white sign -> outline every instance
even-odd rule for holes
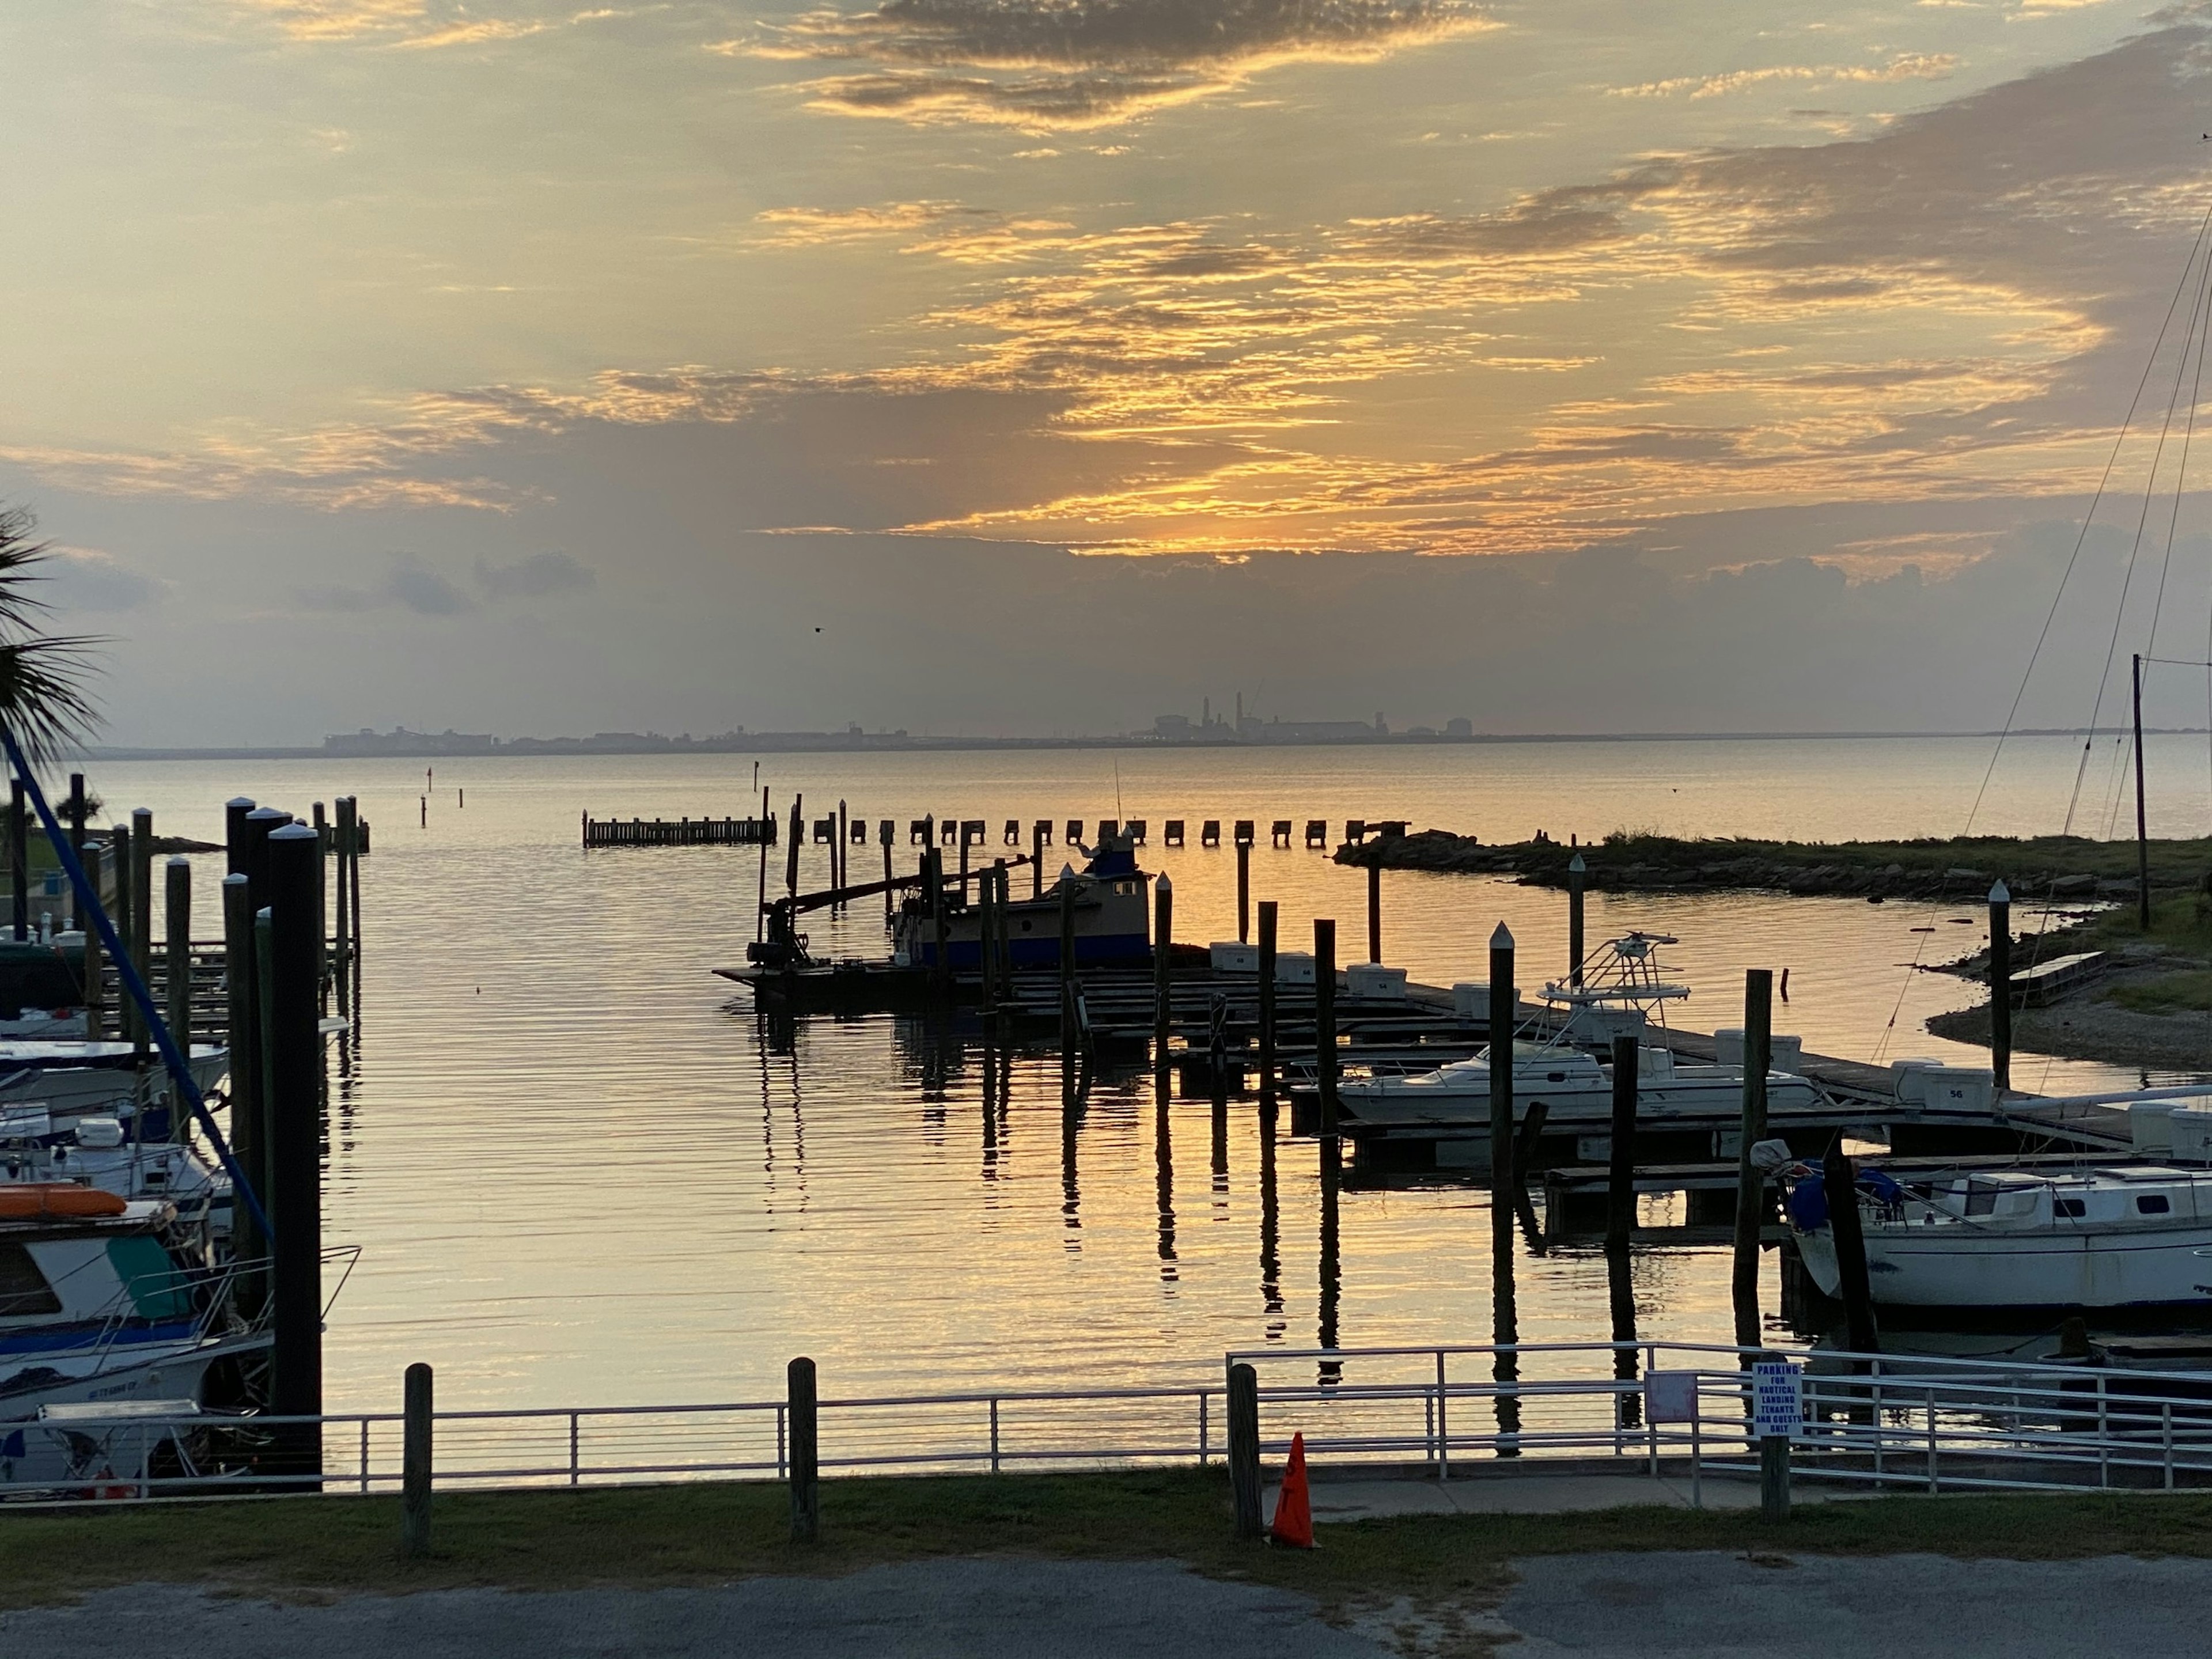
[[[1788,1362],[1757,1362],[1753,1368],[1755,1432],[1760,1437],[1793,1437],[1803,1425],[1800,1385],[1801,1367]]]
[[[1646,1421],[1655,1424],[1693,1422],[1697,1419],[1698,1374],[1694,1371],[1656,1371],[1648,1372],[1644,1382]]]

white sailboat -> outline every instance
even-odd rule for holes
[[[2142,1165],[2047,1172],[2009,1170],[1940,1175],[1901,1184],[1875,1167],[1860,1170],[1857,1196],[1871,1297],[1879,1307],[2051,1312],[2075,1310],[2157,1309],[2212,1313],[2212,1170]],[[1783,1170],[1790,1221],[1806,1267],[1825,1294],[1841,1294],[1836,1250],[1820,1170],[1801,1163]]]

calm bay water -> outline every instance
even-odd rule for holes
[[[405,1363],[429,1359],[453,1407],[673,1401],[773,1395],[790,1354],[813,1353],[832,1393],[1001,1382],[1104,1384],[1210,1376],[1227,1346],[1483,1340],[1489,1331],[1486,1195],[1451,1182],[1340,1194],[1336,1262],[1325,1262],[1315,1148],[1283,1138],[1267,1157],[1248,1102],[1217,1126],[1206,1103],[1156,1103],[1150,1077],[1103,1079],[1078,1121],[1062,1115],[1056,1057],[1017,1058],[1000,1110],[988,1112],[974,1037],[892,1017],[807,1020],[778,1040],[711,968],[739,961],[752,934],[758,854],[744,848],[579,850],[579,816],[743,816],[751,810],[752,762],[731,757],[457,759],[437,763],[427,827],[417,827],[425,766],[411,761],[111,763],[90,771],[112,813],[149,806],[159,830],[220,840],[222,800],[239,793],[294,811],[352,792],[376,828],[367,864],[364,1021],[347,1073],[334,1081],[325,1234],[363,1252],[331,1316],[326,1362],[332,1409],[391,1406]],[[811,818],[847,800],[856,815],[905,822],[913,817],[1146,817],[1155,828],[1146,865],[1174,876],[1182,937],[1234,937],[1234,853],[1196,847],[1198,819],[1395,817],[1503,840],[1634,829],[1818,839],[1960,833],[1990,760],[1986,740],[1541,744],[1425,749],[772,757],[761,769],[780,811],[800,789]],[[1745,966],[1792,970],[1778,1024],[1815,1051],[1863,1058],[1974,1054],[1927,1036],[1922,1021],[1975,997],[1962,981],[1911,969],[1978,949],[1984,932],[1974,910],[1733,895],[1592,899],[1593,940],[1637,927],[1676,933],[1692,1028],[1736,1024]],[[1385,957],[1431,983],[1482,975],[1486,939],[1502,918],[1520,940],[1524,986],[1564,968],[1565,899],[1494,879],[1402,875],[1385,878]],[[1349,947],[1364,942],[1364,876],[1300,848],[1255,851],[1255,896],[1279,901],[1286,949],[1332,915]],[[1642,1255],[1636,1269],[1644,1331],[1659,1338],[1727,1340],[1726,1253],[1676,1249]],[[2062,825],[2082,752],[2078,739],[2013,743],[1972,819],[1977,832],[2048,833]],[[1519,1295],[1524,1340],[1607,1335],[1603,1260],[1571,1252],[1523,1263]],[[2206,816],[2204,739],[2153,739],[2154,834],[2201,834]],[[817,949],[871,955],[884,948],[880,911],[863,902],[842,919],[810,918]],[[2112,1068],[2029,1060],[2018,1080],[2049,1090],[2128,1085]],[[2075,827],[2104,834],[2116,800],[2111,756],[2098,746]],[[212,932],[215,859],[198,872],[203,934]],[[1193,846],[1161,849],[1158,823],[1189,819]],[[818,885],[828,849],[806,848],[802,881]]]

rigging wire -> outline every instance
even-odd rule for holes
[[[2208,232],[2212,232],[2212,202],[2208,202],[2185,264],[2082,520],[2081,525],[2011,702],[1961,830],[1962,836],[1969,835],[1987,797],[1995,773],[2086,544],[2087,538],[2106,494],[2184,294],[2205,252]],[[1931,933],[1921,933],[1873,1057],[1878,1063],[1887,1054]],[[2076,778],[2073,798],[2077,801],[2094,732],[2094,717]],[[2069,829],[2074,808],[2070,802],[2067,820]],[[2212,272],[2212,260],[2206,260],[2207,272]],[[2208,643],[2208,658],[2212,658],[2212,643]]]

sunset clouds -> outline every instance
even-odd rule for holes
[[[893,117],[915,121],[978,121],[1036,130],[1103,127],[1143,112],[1228,92],[1269,68],[1304,62],[1367,63],[1397,50],[1495,27],[1465,0],[890,0],[872,11],[818,10],[720,49],[767,58],[870,66],[801,83],[812,107],[851,115]]]
[[[785,607],[851,611],[836,636],[854,683],[908,679],[983,718],[878,611],[897,593],[918,641],[1000,678],[1007,637],[1061,638],[1046,618],[1064,588],[1134,629],[1160,592],[1230,628],[1241,593],[1287,640],[1328,617],[1480,606],[1558,643],[1589,572],[1662,617],[1818,601],[1847,629],[1951,605],[1989,560],[2043,570],[2029,528],[2075,510],[2098,476],[2212,189],[2202,131],[2212,32],[2194,11],[2143,24],[2108,8],[1723,7],[1697,29],[1605,0],[1543,7],[1419,0],[907,0],[811,9],[715,0],[616,7],[421,0],[205,0],[106,33],[59,0],[40,0],[41,28],[0,21],[0,43],[31,63],[9,129],[24,190],[0,366],[16,391],[0,430],[0,494],[32,500],[84,561],[71,603],[125,611],[149,641],[295,630],[320,672],[374,693],[376,653],[420,637],[473,641],[479,678],[427,651],[416,684],[476,698],[500,663],[587,726],[809,720],[772,644]],[[721,714],[615,708],[644,664],[736,701]],[[492,715],[408,705],[343,719],[492,724]],[[1750,665],[1696,706],[1768,706]],[[1054,720],[1132,693],[1103,668]],[[1308,701],[1373,701],[1332,665]],[[750,653],[732,659],[711,624],[743,611]]]

